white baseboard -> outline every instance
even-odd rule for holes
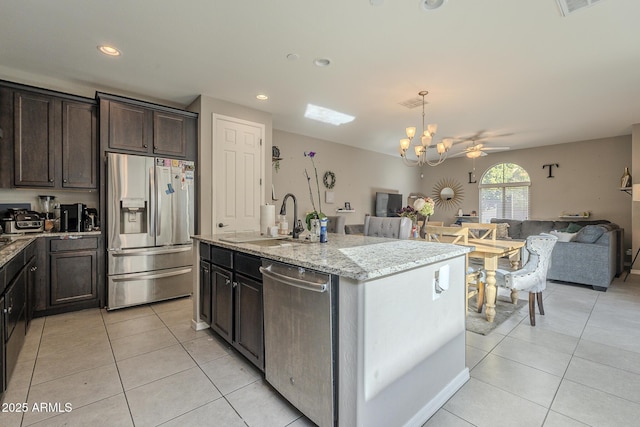
[[[209,328],[209,325],[204,322],[198,321],[192,319],[191,324],[192,330],[193,328],[196,332],[197,331]]]

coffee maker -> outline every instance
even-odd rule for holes
[[[76,203],[72,204],[60,204],[60,232],[80,232],[85,231],[86,205],[81,203]]]

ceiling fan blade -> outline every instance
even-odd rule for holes
[[[508,150],[511,148],[509,147],[486,147],[481,150],[483,151],[497,151]]]

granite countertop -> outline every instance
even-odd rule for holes
[[[4,234],[0,235],[0,239],[10,241],[10,243],[0,249],[0,268],[11,260],[33,241],[40,237],[57,237],[61,239],[71,239],[86,236],[99,236],[102,231],[93,231],[91,232],[53,232],[14,234]]]
[[[264,246],[257,242],[229,242],[220,239],[227,239],[231,236],[252,236],[248,233],[236,233],[234,234],[200,235],[192,237],[198,240],[218,246],[282,262],[354,279],[361,281],[365,281],[411,269],[465,254],[470,248],[458,245],[428,242],[421,240],[402,240],[356,235],[329,234],[328,243],[288,242],[281,246]],[[253,233],[256,239],[265,239],[258,233]]]

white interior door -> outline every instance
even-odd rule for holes
[[[264,180],[264,148],[262,142],[264,138],[264,125],[214,114],[213,119],[214,151],[212,164],[216,167],[213,173],[215,181],[212,208],[215,213],[214,219],[215,223],[213,227],[216,233],[242,231],[259,231],[260,223],[260,206],[265,198],[261,187]]]

